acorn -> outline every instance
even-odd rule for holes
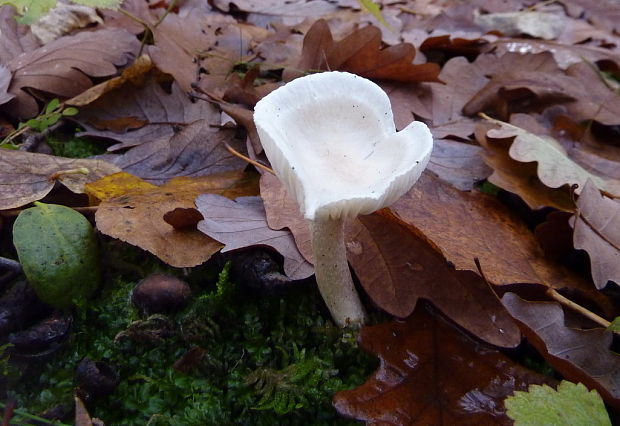
[[[151,274],[140,282],[134,289],[130,298],[134,304],[143,314],[148,315],[156,313],[170,313],[179,311],[187,305],[191,297],[191,290],[188,284],[184,281],[172,276],[163,274]]]

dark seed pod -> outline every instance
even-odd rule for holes
[[[280,266],[267,251],[260,249],[254,250],[246,250],[232,254],[232,273],[234,278],[248,287],[262,291],[271,294],[276,294],[285,289],[290,289],[292,280],[280,272]]]
[[[11,349],[11,354],[23,358],[38,358],[52,353],[59,349],[67,339],[70,334],[72,322],[72,317],[68,314],[56,311],[53,314],[34,325],[28,329],[10,334],[8,339],[9,343],[13,345]]]
[[[111,394],[115,389],[119,383],[119,378],[115,371],[106,363],[102,361],[93,361],[87,358],[83,358],[78,365],[75,374],[76,393],[86,404],[97,398]]]
[[[167,313],[179,311],[185,307],[191,297],[191,289],[187,283],[175,277],[162,274],[151,274],[140,282],[135,288],[132,293],[131,299],[135,306],[144,314]]]
[[[35,321],[40,319],[50,314],[51,308],[39,300],[34,290],[26,280],[18,280],[0,299],[0,339],[5,339],[9,333],[17,330],[24,329],[31,325]]]

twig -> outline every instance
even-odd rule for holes
[[[0,257],[0,271],[4,271],[0,273],[0,285],[7,283],[22,272],[22,268],[21,264],[17,261],[4,257]]]
[[[552,288],[548,288],[546,294],[559,303],[590,319],[596,323],[606,328],[610,327],[610,322],[589,310],[565,297],[556,290]]]
[[[229,152],[234,155],[255,166],[265,171],[275,175],[275,172],[270,168],[257,161],[254,160],[240,153],[226,143],[224,145]]]

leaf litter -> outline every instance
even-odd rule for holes
[[[99,10],[100,22],[42,45],[28,27],[16,21],[11,6],[0,6],[0,135],[12,132],[54,98],[79,107],[79,115],[63,121],[65,128],[80,125],[80,136],[98,141],[108,152],[98,157],[80,160],[33,152],[0,149],[0,215],[10,219],[13,211],[45,197],[60,195],[62,185],[76,193],[88,193],[98,232],[148,250],[168,265],[180,268],[201,265],[218,251],[240,251],[268,245],[284,258],[283,271],[292,279],[305,279],[313,273],[308,225],[275,177],[266,172],[260,180],[233,151],[264,162],[252,117],[253,105],[274,88],[303,74],[328,70],[345,70],[374,80],[388,92],[399,130],[416,118],[428,123],[437,142],[429,168],[415,187],[392,207],[348,223],[346,240],[349,262],[364,293],[366,305],[399,319],[362,329],[360,344],[378,356],[382,366],[363,386],[336,395],[334,405],[342,415],[369,423],[401,424],[509,424],[503,400],[515,390],[525,391],[529,385],[557,382],[529,372],[492,349],[479,350],[480,341],[502,348],[518,347],[523,336],[564,378],[597,390],[609,406],[617,407],[616,367],[610,332],[563,311],[553,293],[560,291],[581,303],[581,312],[596,312],[610,322],[620,311],[609,290],[618,284],[618,138],[620,55],[617,45],[617,5],[608,1],[592,7],[579,0],[530,7],[532,2],[474,2],[456,7],[452,2],[419,2],[411,6],[384,2],[377,8],[351,1],[243,2],[127,2],[120,6],[139,20],[114,11]],[[458,326],[458,330],[422,310],[428,302]],[[589,262],[584,268],[563,259],[575,257],[575,249],[587,251]],[[525,19],[548,19],[533,29]],[[553,25],[558,19],[566,24],[562,32]],[[34,134],[32,129],[24,129],[23,141]]]

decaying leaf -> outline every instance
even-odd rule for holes
[[[531,232],[519,218],[495,198],[478,192],[461,192],[425,173],[411,190],[393,205],[392,209],[401,219],[418,229],[420,233],[442,252],[446,259],[454,264],[457,270],[477,271],[474,259],[478,258],[485,274],[489,281],[497,285],[516,283],[538,283],[558,288],[568,287],[591,293],[591,285],[574,273],[559,265],[547,260]]]
[[[444,139],[435,139],[433,149],[432,155],[427,167],[430,171],[438,175],[440,179],[451,184],[461,190],[472,190],[476,182],[482,181],[490,175],[492,171],[484,162],[480,154],[482,149],[478,146]]]
[[[620,197],[620,181],[613,179],[608,179],[597,176],[589,172],[569,158],[563,147],[554,138],[534,134],[514,125],[499,120],[489,119],[489,121],[499,125],[500,129],[492,129],[487,133],[489,137],[506,138],[511,137],[515,138],[510,147],[509,151],[510,157],[522,163],[538,162],[537,173],[542,183],[551,188],[559,188],[565,185],[578,185],[576,193],[580,192],[588,178],[599,188],[613,195]]]
[[[538,425],[559,425],[563,424],[611,426],[608,413],[602,400],[595,390],[590,391],[581,383],[577,384],[566,381],[562,381],[556,390],[546,385],[530,385],[527,392],[518,390],[504,401],[508,417],[515,421],[515,426]]]
[[[529,384],[553,383],[550,379],[519,366],[498,351],[476,343],[439,317],[427,312],[421,305],[413,315],[404,321],[395,321],[361,329],[360,345],[367,351],[378,356],[380,360],[380,367],[366,383],[354,389],[337,393],[333,399],[335,407],[341,415],[363,421],[370,425],[508,425],[512,423],[506,416],[502,400],[516,390],[525,390]]]
[[[487,31],[497,30],[508,36],[517,36],[525,34],[538,38],[549,40],[557,38],[562,32],[565,22],[561,15],[527,10],[525,11],[496,13],[486,14],[475,15],[474,22]]]
[[[39,109],[36,100],[26,89],[33,89],[59,97],[70,98],[92,86],[92,82],[87,76],[102,77],[116,74],[118,66],[126,65],[135,55],[139,48],[139,42],[132,33],[118,29],[106,29],[93,32],[81,32],[75,35],[63,37],[35,50],[21,54],[13,59],[7,64],[13,74],[9,92],[16,96],[8,105],[7,111],[18,118],[28,118],[37,114]],[[52,68],[49,63],[55,64]]]
[[[588,180],[577,202],[578,213],[570,219],[574,230],[573,243],[575,248],[585,250],[590,257],[592,278],[597,288],[601,289],[605,287],[608,281],[613,281],[620,286],[620,202],[603,196],[590,179]]]
[[[528,339],[553,367],[567,379],[574,382],[583,382],[589,389],[595,388],[607,403],[615,407],[620,407],[620,357],[609,349],[613,338],[613,332],[600,328],[586,330],[570,328],[565,325],[563,309],[555,302],[529,302],[522,299],[513,293],[506,293],[502,298],[502,302],[509,312],[519,323],[524,333]]]
[[[447,315],[460,325],[482,339],[495,345],[505,347],[515,347],[520,341],[520,335],[516,327],[501,307],[496,297],[485,282],[476,273],[469,271],[456,271],[446,263],[445,258],[430,245],[411,231],[407,225],[387,211],[383,211],[378,214],[363,216],[354,221],[347,223],[345,241],[348,258],[362,286],[376,305],[393,315],[403,318],[411,315],[420,297],[430,300]],[[299,211],[297,204],[287,196],[286,192],[276,177],[265,173],[261,179],[261,195],[264,201],[269,226],[274,229],[290,228],[300,251],[306,259],[312,260],[309,228]]]
[[[83,193],[85,183],[93,182],[107,175],[120,172],[119,168],[110,163],[100,160],[64,158],[45,154],[0,149],[0,210],[20,207],[43,198],[51,191],[57,181],[76,193]]]
[[[241,172],[230,172],[198,178],[177,178],[159,187],[128,177],[124,174],[114,175],[89,185],[88,192],[102,201],[95,216],[97,226],[100,232],[142,248],[152,253],[171,266],[180,267],[190,267],[198,265],[207,260],[222,247],[218,242],[213,240],[194,228],[176,229],[164,220],[165,214],[178,208],[194,208],[194,199],[200,194],[207,192],[232,196],[253,195],[257,192],[256,179]]]
[[[338,42],[334,42],[327,22],[321,19],[314,24],[307,33],[304,39],[301,61],[296,68],[302,70],[335,70],[346,71],[372,79],[383,80],[391,80],[405,82],[440,81],[438,77],[440,69],[438,65],[433,63],[413,64],[416,51],[414,46],[407,42],[381,49],[381,32],[377,27],[370,25],[356,31]],[[284,79],[290,79],[299,75],[299,72],[292,72]]]
[[[5,5],[0,7],[0,63],[7,64],[14,58],[20,54],[34,50],[39,47],[39,43],[30,30],[28,26],[19,24],[15,18],[15,9],[11,6]]]
[[[270,229],[268,225],[263,204],[259,197],[244,197],[238,198],[234,201],[221,196],[210,194],[203,194],[196,199],[196,206],[205,219],[198,224],[198,229],[207,235],[225,244],[224,252],[247,247],[259,245],[272,247],[284,257],[284,271],[290,279],[305,279],[314,273],[314,267],[301,256],[290,233],[286,231],[278,231]]]

